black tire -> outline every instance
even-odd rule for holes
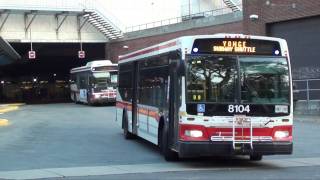
[[[90,97],[88,93],[87,95],[87,104],[90,106],[94,105],[93,104],[90,99]]]
[[[263,155],[259,154],[252,154],[254,155],[250,155],[250,160],[253,161],[261,161],[263,157]]]
[[[133,135],[130,131],[129,133],[128,126],[128,120],[126,112],[123,112],[123,118],[122,116],[123,126],[123,134],[125,139],[134,139],[134,133]]]
[[[170,149],[168,145],[167,133],[164,127],[160,130],[159,129],[160,144],[159,144],[161,152],[163,155],[166,161],[175,161],[179,160],[178,154]]]
[[[76,93],[73,94],[74,103],[77,104]]]

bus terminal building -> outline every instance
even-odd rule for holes
[[[181,36],[190,35],[212,34],[219,33],[238,33],[254,35],[272,36],[287,39],[291,59],[293,80],[295,80],[295,87],[301,90],[295,90],[295,98],[302,100],[308,100],[320,99],[320,90],[309,91],[307,94],[305,89],[320,89],[320,61],[318,61],[320,54],[319,48],[320,36],[320,1],[314,0],[243,0],[242,5],[244,11],[236,11],[231,14],[227,14],[223,16],[216,16],[215,18],[207,17],[187,21],[180,24],[174,24],[166,26],[143,30],[139,32],[132,32],[127,34],[124,39],[108,43],[106,47],[106,56],[116,60],[118,56],[139,49],[146,47]]]
[[[318,59],[320,55],[319,46],[320,38],[320,1],[316,0],[242,0],[241,4],[228,5],[227,0],[221,1],[225,3],[224,9],[217,9],[175,18],[170,21],[165,20],[127,28],[118,35],[113,35],[103,29],[93,26],[98,23],[90,20],[98,14],[80,14],[84,11],[76,11],[66,14],[57,14],[48,10],[43,15],[39,9],[35,14],[27,14],[29,18],[29,25],[33,27],[32,35],[34,43],[33,47],[37,54],[36,60],[32,61],[27,58],[29,47],[28,32],[24,33],[24,23],[16,24],[20,22],[13,18],[25,17],[20,10],[14,11],[7,8],[2,15],[20,13],[16,16],[11,15],[3,21],[1,36],[10,43],[23,59],[18,63],[0,67],[0,79],[5,82],[1,89],[13,92],[9,89],[15,89],[16,94],[11,93],[9,99],[7,93],[2,92],[2,100],[17,101],[14,97],[18,97],[19,101],[29,99],[38,99],[45,102],[49,100],[53,102],[70,100],[68,83],[71,68],[82,66],[91,61],[101,59],[110,59],[114,64],[118,62],[119,56],[163,42],[183,36],[196,35],[210,35],[218,33],[230,33],[267,36],[272,36],[286,39],[288,43],[292,67],[292,75],[296,89],[294,93],[295,98],[301,100],[320,100],[320,63]],[[80,47],[78,38],[82,33],[83,48],[86,52],[86,58],[80,61],[76,55]],[[76,17],[90,17],[85,25],[80,23],[82,31],[76,28]],[[23,31],[20,33],[23,39],[15,38],[9,30],[21,26]],[[57,23],[54,19],[58,19],[59,26],[46,35],[45,30],[46,23],[50,23],[53,28]],[[16,87],[13,83],[6,85],[12,79],[19,79],[21,87]],[[44,29],[42,34],[37,31],[37,26]],[[45,22],[44,19],[52,19]],[[70,31],[75,33],[66,33]],[[100,18],[99,22],[103,22]],[[70,38],[65,40],[62,38]]]

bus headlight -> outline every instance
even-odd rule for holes
[[[191,137],[196,137],[194,138],[202,137],[203,136],[203,132],[200,130],[185,130],[185,135]]]
[[[276,131],[274,135],[275,138],[285,138],[289,136],[289,132],[287,131]]]

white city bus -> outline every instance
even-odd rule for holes
[[[115,103],[116,99],[116,91],[117,81],[118,65],[113,63],[109,60],[101,60],[97,61],[88,62],[85,66],[71,69],[70,74],[71,72],[71,82],[70,86],[71,90],[71,98],[75,103],[80,102],[85,103],[90,105],[93,104],[99,104],[111,102]]]
[[[251,160],[261,160],[263,155],[286,154],[291,154],[293,149],[292,132],[293,119],[291,74],[288,48],[285,40],[278,38],[237,34],[216,34],[211,35],[185,36],[124,55],[119,57],[119,78],[117,96],[117,122],[122,125],[125,138],[130,138],[138,136],[158,145],[166,160],[189,157],[224,155],[249,155]]]

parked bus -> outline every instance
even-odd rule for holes
[[[98,104],[113,102],[113,104],[116,100],[117,75],[118,71],[118,65],[113,63],[109,60],[102,60],[96,61],[89,62],[84,66],[76,68],[71,69],[70,74],[71,72],[71,82],[70,86],[71,90],[71,99],[76,103],[80,102],[85,103],[90,105],[94,104]]]
[[[293,120],[291,72],[288,49],[286,41],[278,38],[237,34],[214,34],[182,37],[127,54],[119,57],[119,78],[117,96],[117,121],[122,127],[124,135],[127,139],[138,136],[151,142],[159,147],[166,160],[174,160],[178,158],[223,155],[248,155],[251,160],[261,160],[264,155],[291,154],[293,149],[292,130]]]

